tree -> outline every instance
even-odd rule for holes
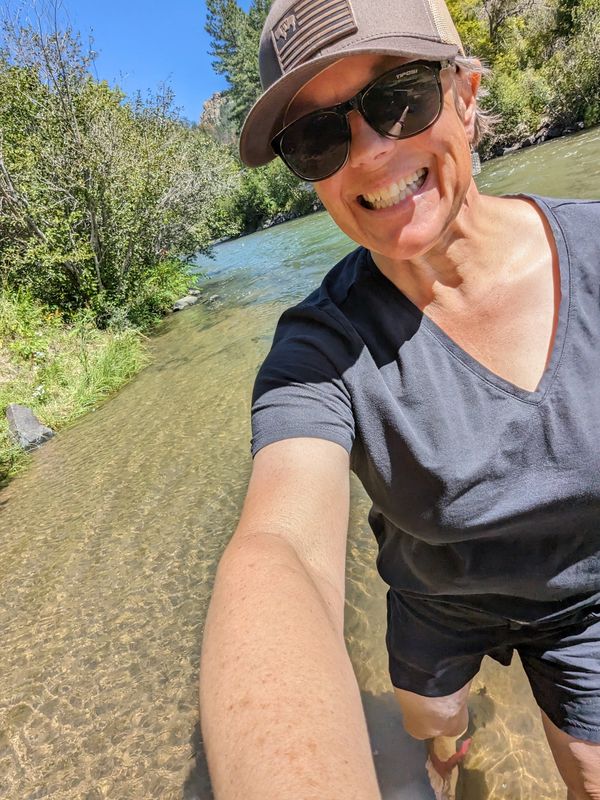
[[[600,5],[597,0],[582,0],[573,11],[570,36],[562,48],[558,49],[545,68],[552,91],[551,105],[555,119],[566,124],[581,122],[588,126],[600,123]]]
[[[212,40],[211,53],[215,58],[213,65],[216,72],[225,76],[229,85],[227,93],[231,106],[230,116],[239,130],[250,108],[261,92],[261,86],[258,67],[258,57],[260,34],[271,4],[270,0],[253,0],[248,12],[244,12],[235,0],[207,0],[207,16],[206,29]]]
[[[503,26],[511,19],[525,14],[534,6],[535,0],[482,0],[482,11],[488,25],[489,38],[493,46],[497,48],[501,44],[500,40]]]
[[[4,27],[6,46],[0,57],[0,273],[3,285],[28,288],[33,295],[67,312],[90,306],[101,320],[115,307],[134,304],[158,291],[157,286],[184,274],[182,265],[222,233],[211,212],[218,199],[238,185],[237,166],[232,154],[202,131],[180,121],[170,88],[162,87],[155,94],[128,102],[120,91],[94,79],[90,71],[94,54],[69,27],[58,28],[56,4],[50,5],[48,15],[38,17],[34,26],[5,18]]]

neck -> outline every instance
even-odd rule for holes
[[[472,304],[483,292],[488,291],[500,268],[504,267],[513,248],[510,243],[515,237],[509,226],[502,224],[503,199],[481,195],[472,183],[455,218],[435,245],[429,251],[406,260],[396,261],[380,254],[372,253],[376,265],[421,311],[430,306],[438,306],[448,309],[467,303]]]

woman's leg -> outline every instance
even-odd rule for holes
[[[545,624],[533,629],[530,640],[518,646],[518,650],[535,698],[540,709],[545,732],[559,771],[569,790],[569,800],[600,800],[600,606],[582,608],[553,625]]]
[[[548,741],[559,771],[568,788],[568,800],[600,800],[600,743],[593,743],[574,738],[556,727],[542,710],[541,716]]]
[[[428,740],[428,749],[429,755],[426,767],[436,797],[445,800],[454,800],[458,776],[458,765],[463,758],[469,743],[464,741],[462,750],[457,753],[457,739],[465,734],[468,724],[467,700],[471,682],[469,682],[454,694],[442,697],[425,697],[408,691],[395,688],[395,695],[402,710],[404,726],[407,732],[415,738]]]
[[[465,732],[468,722],[467,700],[471,684],[470,680],[466,685],[453,694],[443,697],[426,697],[404,690],[395,688],[395,696],[401,707],[405,729],[414,738],[422,740],[440,737],[452,737],[457,738]]]

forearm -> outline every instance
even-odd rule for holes
[[[230,549],[220,566],[205,630],[201,670],[201,703],[202,729],[216,800],[324,800],[378,800],[379,795],[358,688],[344,644],[340,601],[306,569],[289,544],[275,536],[256,536],[248,546]]]

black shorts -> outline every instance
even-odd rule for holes
[[[429,697],[442,697],[456,692],[478,673],[484,654],[504,665],[510,664],[514,650],[518,652],[538,705],[557,727],[573,737],[591,742],[600,742],[600,609],[597,605],[581,609],[551,621],[536,623],[520,623],[464,606],[435,599],[406,596],[390,590],[388,594],[388,626],[386,639],[391,680],[395,687]]]

